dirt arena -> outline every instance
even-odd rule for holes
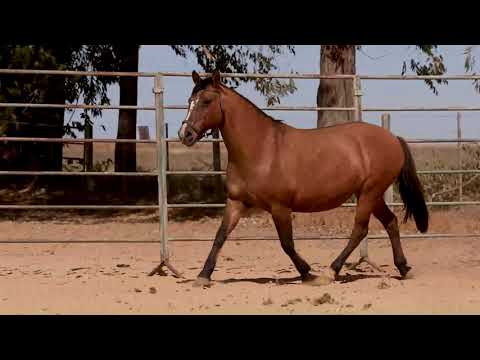
[[[387,239],[369,240],[369,255],[385,272],[379,274],[365,264],[356,271],[343,268],[340,280],[324,287],[313,287],[302,284],[290,260],[282,251],[278,240],[243,241],[227,240],[219,259],[211,288],[193,288],[192,283],[203,265],[211,246],[211,241],[195,242],[170,242],[172,264],[184,273],[185,279],[177,279],[172,276],[146,276],[159,262],[159,244],[149,243],[115,244],[31,244],[27,242],[43,240],[79,241],[98,240],[151,241],[159,238],[157,215],[153,212],[139,212],[121,215],[91,215],[63,212],[33,212],[17,216],[9,212],[0,218],[0,241],[22,240],[23,244],[0,244],[0,314],[476,314],[480,313],[480,238],[449,238],[404,239],[402,243],[409,263],[413,268],[410,279],[400,280],[393,262],[390,244]],[[324,213],[294,215],[294,233],[327,236],[349,235],[353,220],[353,209],[343,208]],[[460,209],[436,209],[431,211],[430,233],[480,234],[479,207],[467,206]],[[346,240],[301,240],[296,242],[296,248],[317,273],[323,272],[345,246]],[[203,144],[190,150],[174,144],[171,148],[170,168],[178,170],[206,170],[211,168],[211,146]],[[195,219],[178,217],[169,224],[169,236],[185,238],[203,236],[213,238],[220,221],[219,216],[205,217]],[[419,169],[456,168],[456,146],[413,146]],[[239,223],[232,236],[276,236],[273,223],[267,214],[254,214]],[[148,171],[155,168],[155,152],[153,147],[139,146],[137,152],[138,170]],[[451,176],[449,185],[444,185],[445,178],[432,178],[424,183],[427,193],[441,192],[456,184]],[[99,164],[113,157],[113,147],[102,144],[95,144],[94,161]],[[475,178],[464,187],[464,200],[478,200],[480,179]],[[371,219],[370,234],[386,234],[377,220]],[[472,152],[471,158],[464,157],[467,167],[477,168],[478,156]],[[400,226],[403,234],[417,233],[413,223]],[[78,155],[80,147],[68,146],[69,155]],[[226,151],[222,146],[222,168],[226,165]],[[454,192],[449,192],[443,200],[456,200]],[[359,258],[356,250],[348,261],[353,262]]]
[[[365,264],[355,271],[344,268],[339,281],[322,287],[313,287],[302,284],[288,257],[282,251],[278,241],[227,241],[221,254],[211,288],[193,288],[192,282],[200,270],[211,247],[211,242],[172,242],[170,246],[173,265],[184,273],[185,279],[178,279],[171,276],[146,276],[159,261],[159,244],[0,244],[0,314],[476,314],[480,313],[480,245],[479,238],[432,239],[403,239],[403,247],[412,270],[412,278],[400,280],[393,264],[390,244],[387,239],[370,240],[369,255],[386,273],[378,273]],[[126,240],[130,241],[153,240],[158,239],[158,224],[154,213],[139,213],[108,218],[89,217],[75,218],[65,213],[53,213],[48,217],[34,217],[0,221],[1,240]],[[330,212],[312,215],[294,215],[294,230],[295,234],[348,234],[353,218],[352,209],[338,209]],[[480,233],[477,208],[472,207],[459,210],[433,210],[431,233]],[[296,241],[296,248],[316,272],[322,272],[341,251],[347,240]],[[171,222],[170,229],[172,236],[213,236],[220,221],[217,216],[194,221]],[[242,220],[232,236],[275,235],[271,220],[264,214],[256,214]],[[379,222],[371,220],[370,234],[384,234]],[[402,233],[415,233],[413,224],[409,223],[401,227]],[[357,250],[348,261],[352,262],[359,258]]]

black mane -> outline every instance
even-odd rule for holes
[[[229,90],[230,90],[242,98],[242,99],[248,103],[257,111],[262,115],[267,118],[277,123],[278,122],[282,122],[284,121],[275,119],[267,114],[263,111],[251,101],[247,98],[241,94],[236,91],[232,88],[222,84],[222,88],[223,87]],[[213,82],[212,77],[206,77],[208,78],[201,79],[199,83],[195,85],[195,86],[192,91],[192,96],[199,92],[199,91],[204,90],[210,85],[213,85]]]

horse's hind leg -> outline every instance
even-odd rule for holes
[[[332,262],[331,267],[337,277],[345,262],[351,254],[368,233],[369,220],[374,208],[376,201],[372,196],[361,194],[357,196],[358,202],[356,210],[354,226],[348,244],[337,258]]]
[[[274,223],[281,243],[281,246],[285,253],[289,256],[297,270],[301,275],[303,279],[307,278],[311,267],[299,256],[294,247],[293,234],[292,229],[291,210],[287,208],[281,207],[273,207],[271,212]]]
[[[386,230],[389,236],[391,242],[394,260],[394,263],[397,268],[402,276],[402,277],[406,276],[406,275],[411,268],[407,265],[407,261],[402,249],[398,225],[397,217],[390,210],[383,199],[377,203],[374,211],[374,215],[382,224]]]
[[[222,222],[218,230],[211,250],[202,270],[199,274],[193,286],[208,286],[210,283],[210,279],[216,265],[218,255],[224,243],[228,236],[233,230],[242,216],[245,214],[246,206],[241,202],[228,199],[224,213]]]

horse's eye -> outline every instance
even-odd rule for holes
[[[207,100],[202,100],[201,104],[204,105],[208,105],[213,101],[209,99],[205,99]]]

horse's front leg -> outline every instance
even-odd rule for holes
[[[224,243],[228,236],[233,230],[242,216],[243,216],[247,207],[242,203],[244,202],[228,199],[224,213],[222,222],[218,230],[211,250],[202,270],[194,283],[194,286],[209,286],[212,272],[213,273],[217,260],[218,255]]]

